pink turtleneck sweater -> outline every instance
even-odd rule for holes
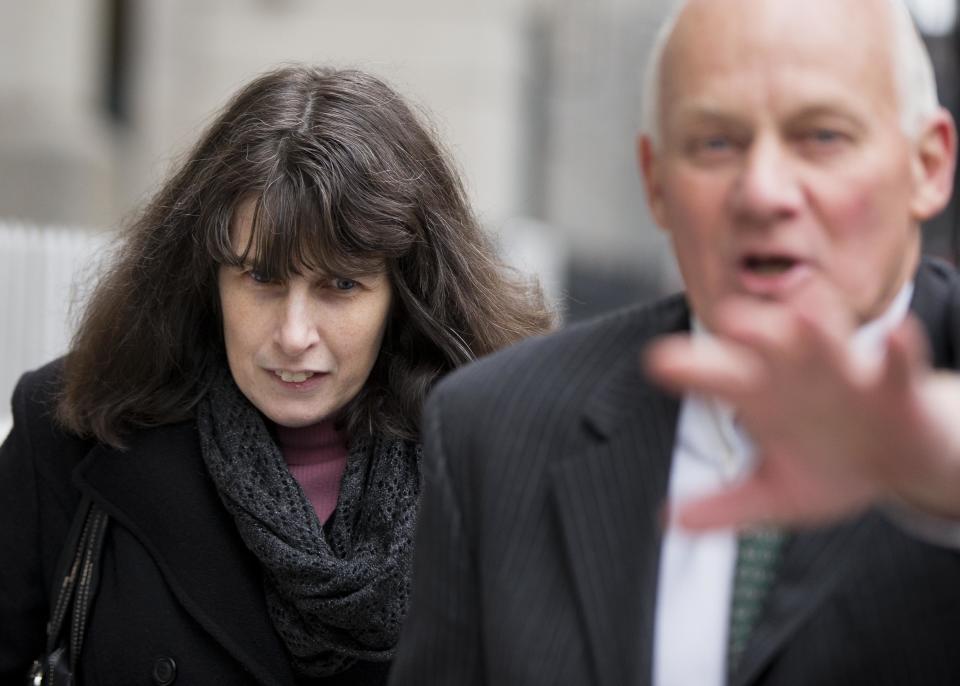
[[[342,476],[346,465],[347,455],[346,442],[343,436],[333,428],[333,421],[323,421],[317,424],[300,428],[290,428],[276,425],[276,436],[279,448],[294,478],[298,481],[314,508],[321,523],[325,522],[335,510]]]

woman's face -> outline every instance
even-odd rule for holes
[[[304,272],[283,282],[266,281],[247,264],[242,267],[220,266],[218,281],[228,366],[237,385],[250,402],[274,423],[289,427],[306,426],[332,416],[356,396],[365,383],[376,360],[384,333],[393,295],[386,272],[334,275]],[[253,203],[245,203],[237,210],[231,230],[232,245],[238,253],[247,245],[253,218]]]

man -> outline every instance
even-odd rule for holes
[[[960,684],[960,552],[933,542],[928,525],[950,510],[960,479],[946,457],[958,444],[943,401],[959,414],[956,376],[935,377],[923,359],[924,331],[934,367],[960,368],[960,277],[944,265],[919,261],[919,224],[947,204],[957,146],[953,124],[937,103],[929,63],[901,3],[891,0],[688,0],[670,21],[657,48],[648,88],[650,110],[638,146],[648,200],[656,221],[669,233],[687,289],[686,295],[603,318],[482,360],[440,384],[425,411],[427,445],[411,609],[394,667],[393,684],[639,684],[707,686],[725,684]],[[722,529],[700,534],[679,527],[665,506],[720,491],[681,510],[681,519],[695,528],[769,520],[822,524],[789,534]],[[897,459],[871,474],[870,459],[849,460],[846,447],[868,452],[877,445]],[[920,474],[903,466],[902,453],[916,450]],[[670,397],[651,377],[685,394]],[[893,491],[899,502],[870,507]]]

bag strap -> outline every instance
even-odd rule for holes
[[[109,516],[85,494],[78,507],[59,560],[57,578],[61,580],[54,605],[47,627],[47,655],[52,654],[58,647],[68,649],[70,672],[74,671],[80,654],[90,609],[98,586],[100,570],[99,563]],[[71,619],[67,623],[68,613]]]
[[[84,495],[76,510],[68,534],[60,553],[54,578],[56,585],[54,589],[56,596],[47,624],[47,644],[46,651],[48,655],[55,646],[56,641],[60,634],[64,616],[69,608],[72,599],[76,576],[74,568],[77,566],[76,559],[80,550],[80,540],[91,504],[88,497]]]

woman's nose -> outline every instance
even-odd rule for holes
[[[275,340],[284,354],[290,357],[297,357],[319,343],[321,339],[318,320],[318,314],[316,304],[307,288],[292,286],[287,293],[281,306],[281,312],[275,335]]]

